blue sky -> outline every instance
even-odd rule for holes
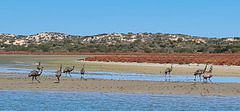
[[[178,33],[208,37],[229,37],[240,36],[240,13],[239,0],[0,0],[0,33],[24,34],[23,35],[33,34],[41,32],[60,32],[68,34],[81,35],[91,35],[103,33],[110,33],[117,32],[115,33],[140,32],[150,32],[154,33],[158,32],[165,33]]]

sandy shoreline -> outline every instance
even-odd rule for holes
[[[92,55],[0,55],[0,62],[3,63],[20,64],[14,67],[21,68],[25,68],[36,69],[36,66],[40,60],[45,70],[58,70],[61,63],[64,67],[62,68],[75,66],[75,71],[80,71],[80,70],[85,62],[85,70],[90,71],[112,72],[127,72],[131,73],[150,74],[163,74],[165,69],[171,66],[171,64],[167,64],[147,63],[133,63],[111,62],[100,62],[94,61],[96,62],[88,61],[78,61]],[[193,75],[196,70],[199,69],[203,69],[205,65],[206,64],[185,64],[181,65],[177,64],[173,64],[173,70],[170,74],[177,75]],[[240,77],[240,66],[227,66],[213,65],[213,70],[212,74],[215,76],[225,76]],[[207,69],[208,71],[210,66],[210,64]]]
[[[238,83],[209,83],[195,82],[191,82],[159,81],[148,81],[126,80],[118,80],[88,79],[80,78],[62,77],[60,83],[55,83],[57,79],[53,76],[42,76],[38,78],[41,82],[41,83],[36,82],[35,80],[33,84],[30,77],[16,77],[0,76],[0,89],[17,90],[39,90],[62,91],[81,91],[108,92],[113,92],[136,93],[153,93],[176,94],[185,94],[208,95],[232,95],[239,96],[240,94],[240,84]]]
[[[32,85],[31,78],[27,77],[28,72],[24,72],[23,76],[19,77],[14,73],[6,77],[4,73],[0,75],[0,89],[19,90],[42,90],[65,91],[83,91],[106,92],[113,92],[136,93],[155,93],[178,94],[186,94],[209,95],[240,95],[240,83],[213,83],[191,82],[164,81],[149,81],[127,80],[116,80],[94,79],[86,79],[66,77],[61,77],[61,83],[56,83],[56,76],[47,76],[41,75],[38,79],[42,82],[38,84],[36,80]],[[58,70],[60,65],[63,64],[63,68],[75,66],[74,71],[80,71],[80,70],[85,62],[85,70],[88,71],[117,72],[129,72],[145,74],[163,74],[164,70],[172,64],[165,64],[143,63],[130,63],[108,62],[99,62],[83,61],[79,61],[79,59],[83,59],[89,55],[80,56],[56,55],[47,56],[39,55],[35,56],[31,55],[0,55],[0,61],[3,65],[6,64],[18,64],[13,67],[24,68],[36,69],[36,66],[40,60],[45,70]],[[192,75],[198,69],[203,69],[205,65],[203,64],[184,64],[186,65],[173,64],[173,70],[171,74],[176,75]],[[240,77],[240,66],[221,66],[213,65],[213,76],[227,76]],[[207,70],[209,70],[209,66]]]
[[[86,65],[86,69],[90,70],[91,71],[101,71],[120,72],[130,72],[134,73],[151,74],[164,74],[165,69],[171,66],[171,64],[167,64],[147,63],[133,63],[113,62],[107,62],[89,61],[80,61],[78,62],[82,64],[85,63]],[[204,69],[205,65],[206,64],[180,64],[182,65],[177,64],[173,64],[173,70],[171,73],[171,74],[178,75],[193,75],[196,70],[200,69]],[[230,66],[222,65],[224,66],[216,65],[212,65],[213,66],[213,70],[212,74],[215,76],[225,76],[240,77],[240,66]],[[208,71],[211,65],[211,64],[209,64],[207,69]]]

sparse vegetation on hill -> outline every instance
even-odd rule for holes
[[[48,52],[144,52],[148,53],[155,52],[169,52],[167,53],[176,52],[180,53],[184,52],[193,53],[199,52],[210,53],[236,53],[240,52],[240,37],[218,38],[210,38],[193,36],[181,34],[174,34],[152,33],[132,33],[130,32],[126,34],[120,33],[112,33],[102,34],[90,36],[84,36],[70,35],[61,33],[51,32],[42,32],[44,33],[39,33],[32,35],[16,35],[10,34],[0,33],[0,50],[5,51],[24,51],[33,52],[37,51]]]

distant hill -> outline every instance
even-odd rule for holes
[[[182,34],[175,34],[153,33],[132,33],[130,32],[126,34],[122,33],[107,33],[89,36],[70,35],[68,34],[53,32],[42,32],[32,35],[17,35],[4,33],[0,33],[0,50],[5,51],[26,51],[33,52],[37,51],[52,52],[64,51],[65,52],[71,52],[75,51],[82,52],[150,52],[187,52],[194,53],[198,52],[217,53],[233,53],[240,52],[240,37],[215,38],[211,38],[194,36]]]

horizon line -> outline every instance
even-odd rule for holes
[[[203,36],[193,35],[182,33],[171,33],[165,32],[167,33],[159,32],[132,32],[130,31],[125,33],[123,32],[104,32],[96,34],[90,34],[92,35],[88,34],[83,35],[79,34],[71,34],[58,31],[43,31],[41,32],[40,30],[40,32],[29,34],[20,34],[8,33],[0,32],[0,34],[12,34],[17,36],[22,35],[26,36],[29,35],[34,35],[40,33],[60,33],[68,35],[83,36],[94,36],[102,34],[107,34],[111,33],[110,34],[114,33],[121,34],[134,33],[132,34],[143,33],[150,33],[154,34],[158,33],[167,34],[178,34],[191,36],[208,38],[229,38],[240,37],[240,36],[223,36],[219,37],[215,36]]]

